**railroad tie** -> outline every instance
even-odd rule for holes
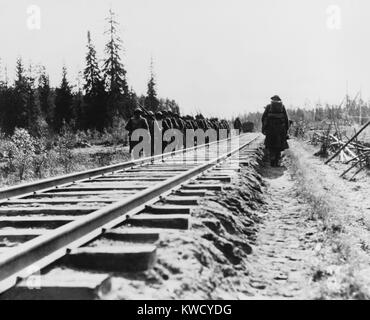
[[[114,190],[96,190],[92,191],[69,191],[63,192],[65,191],[53,192],[49,191],[35,194],[24,197],[23,199],[28,199],[32,198],[32,199],[55,198],[65,198],[78,197],[80,200],[83,197],[108,197],[107,200],[115,199],[121,196],[126,196],[134,194],[135,190],[131,191],[131,190],[127,191],[127,190],[120,191]],[[69,189],[64,189],[67,190]],[[69,200],[64,200],[67,201]]]
[[[189,222],[190,214],[169,214],[163,215],[142,213],[132,217],[129,219],[127,221],[129,225],[137,227],[157,228],[174,229],[180,229],[185,230],[189,228]]]
[[[218,191],[222,191],[223,187],[222,185],[218,184],[202,184],[190,183],[182,186],[182,188],[187,189],[196,190],[198,189],[203,190],[203,189],[207,190]]]
[[[74,186],[63,188],[56,188],[49,192],[55,193],[59,193],[59,192],[63,193],[67,192],[88,191],[93,191],[91,192],[98,191],[124,191],[126,190],[134,192],[143,190],[147,188],[147,186],[134,185],[128,186],[97,186],[92,185],[88,186]]]
[[[62,259],[62,264],[72,268],[80,268],[86,270],[116,272],[140,272],[145,271],[151,268],[155,262],[157,249],[155,245],[149,244],[126,244],[117,246],[82,247],[74,249]]]
[[[61,208],[43,207],[27,208],[21,207],[23,208],[18,208],[14,207],[5,209],[0,208],[0,216],[11,216],[34,215],[79,215],[88,214],[101,208],[99,207],[94,208],[90,207],[71,207],[69,208]]]
[[[131,177],[113,178],[99,178],[95,180],[87,181],[84,182],[87,183],[96,183],[96,181],[101,182],[120,182],[139,181],[163,181],[167,179],[167,177],[142,177],[138,176],[136,177]]]
[[[230,176],[216,175],[204,175],[206,176],[202,176],[198,178],[197,179],[197,180],[202,181],[207,181],[218,180],[225,183],[229,183],[231,182],[231,178]]]
[[[77,276],[67,272],[55,275],[55,274],[36,275],[32,276],[27,279],[22,281],[13,288],[1,296],[2,299],[15,300],[93,300],[101,298],[106,294],[110,292],[112,287],[111,276],[107,274],[85,274],[79,273]],[[35,287],[39,285],[41,287]]]
[[[33,229],[12,229],[10,230],[0,231],[0,242],[21,243],[31,240],[43,234],[45,234],[45,230]]]
[[[133,242],[138,243],[153,243],[159,240],[160,233],[158,229],[143,228],[130,228],[124,227],[126,228],[113,229],[106,231],[102,236],[102,238],[115,241]]]
[[[191,196],[204,197],[207,191],[208,190],[197,189],[199,190],[189,190],[179,189],[181,190],[177,190],[174,194],[182,196]]]
[[[138,169],[134,169],[127,172],[131,172],[166,172],[173,172],[175,173],[180,172],[184,172],[189,170],[185,168],[180,168],[174,169],[168,168],[162,167],[164,168],[154,168]]]
[[[22,199],[16,199],[7,201],[1,204],[3,206],[15,205],[34,204],[41,205],[39,204],[56,205],[62,205],[79,204],[83,204],[90,205],[95,203],[98,204],[109,204],[113,202],[115,202],[114,201],[107,199],[39,199],[35,199],[31,197],[32,198]]]
[[[239,167],[231,167],[228,166],[224,167],[220,167],[212,169],[213,170],[218,172],[216,173],[222,172],[220,173],[230,174],[230,173],[232,174],[238,172],[242,171],[240,170],[242,169],[238,166]]]
[[[197,205],[198,203],[199,197],[189,196],[168,196],[170,197],[166,197],[163,201],[168,204],[183,205]]]
[[[191,210],[191,208],[187,206],[169,205],[151,205],[145,207],[145,213],[158,214],[190,214]]]
[[[57,228],[65,224],[73,221],[84,216],[58,216],[36,217],[16,217],[10,216],[12,217],[0,217],[0,228],[33,228],[48,229],[52,229]]]

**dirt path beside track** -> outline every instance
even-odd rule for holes
[[[260,228],[256,245],[250,259],[250,283],[254,297],[263,299],[288,298],[309,298],[312,294],[310,287],[310,262],[315,254],[315,247],[317,243],[318,229],[317,224],[310,217],[310,207],[297,194],[295,182],[291,174],[291,159],[285,159],[281,168],[272,168],[267,165],[262,170],[262,175],[267,185],[265,193],[266,203],[262,210],[263,222]]]
[[[266,164],[260,170],[266,184],[264,192],[266,204],[262,208],[261,213],[263,217],[256,244],[250,257],[250,284],[253,289],[253,298],[273,299],[277,298],[300,299],[365,299],[370,297],[370,196],[370,188],[369,177],[362,177],[359,181],[350,182],[339,177],[341,170],[335,163],[329,166],[323,164],[323,160],[313,156],[315,148],[300,141],[291,141],[291,147],[283,161],[281,168],[272,168]]]

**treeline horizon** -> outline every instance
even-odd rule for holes
[[[356,101],[358,100],[348,98],[347,102],[343,105],[333,105],[327,104],[324,106],[316,107],[311,109],[296,107],[286,107],[289,119],[295,122],[317,122],[335,120],[345,122],[349,124],[357,123],[358,124],[363,125],[370,120],[370,107],[362,100]],[[261,128],[261,121],[263,112],[252,112],[239,116],[242,122],[250,121],[256,124],[256,128]]]
[[[0,75],[0,93],[0,131],[10,136],[16,128],[23,128],[27,130],[34,136],[40,136],[46,132],[59,133],[66,126],[75,131],[82,130],[96,130],[102,132],[110,129],[131,117],[135,108],[142,105],[148,110],[155,112],[159,110],[168,110],[179,113],[180,109],[176,101],[168,98],[159,98],[156,91],[156,82],[153,70],[153,61],[150,66],[150,76],[146,95],[137,95],[127,82],[126,70],[121,58],[123,48],[121,39],[118,33],[118,23],[115,18],[115,13],[111,9],[107,18],[107,29],[104,33],[107,37],[107,42],[105,46],[103,63],[100,64],[90,31],[87,31],[87,39],[85,65],[82,75],[83,85],[76,88],[69,82],[67,67],[63,65],[60,86],[52,87],[45,67],[41,65],[26,67],[21,57],[16,60],[15,78],[13,83],[9,83],[7,76]]]

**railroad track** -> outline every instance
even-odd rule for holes
[[[190,227],[191,210],[208,190],[222,190],[222,184],[231,180],[230,175],[240,169],[240,163],[260,140],[260,134],[248,134],[217,142],[172,153],[73,174],[0,190],[0,298],[55,298],[59,299],[88,298],[97,297],[109,289],[111,273],[119,272],[145,271],[155,263],[156,244],[161,231],[168,229],[186,229]],[[39,290],[32,290],[36,286]]]

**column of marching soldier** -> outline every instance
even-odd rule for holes
[[[170,129],[176,129],[183,133],[183,137],[185,137],[186,130],[190,129],[195,131],[199,129],[203,130],[205,132],[210,129],[214,129],[217,133],[217,139],[220,139],[219,129],[225,129],[229,137],[231,128],[228,122],[224,119],[220,120],[217,118],[211,118],[207,119],[203,115],[199,114],[194,117],[189,115],[181,116],[178,114],[171,111],[159,111],[155,113],[151,111],[147,111],[144,109],[136,108],[133,115],[129,120],[125,127],[129,134],[130,154],[133,149],[139,142],[131,139],[133,132],[138,129],[143,129],[148,130],[151,138],[151,153],[154,155],[155,130],[159,130],[156,132],[162,132],[162,139],[165,132]],[[162,140],[162,152],[164,152],[166,145],[171,142],[166,142]],[[186,139],[184,138],[184,148]]]

